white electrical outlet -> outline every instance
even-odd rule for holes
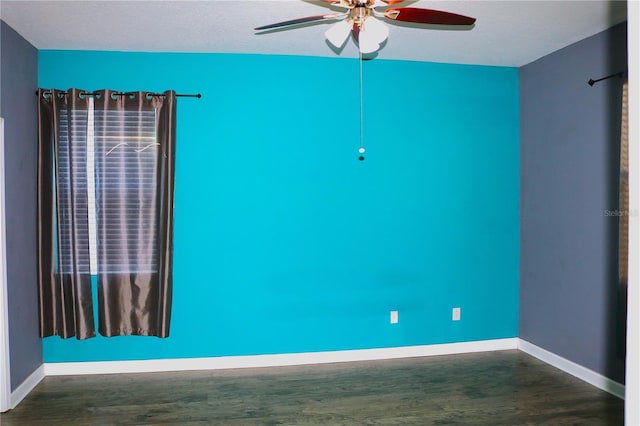
[[[398,313],[398,311],[390,311],[390,323],[393,324],[397,324],[399,320]]]
[[[452,309],[452,320],[455,321],[460,321],[461,317],[461,308],[457,307]]]

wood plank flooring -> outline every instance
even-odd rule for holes
[[[17,408],[0,416],[1,426],[27,425],[387,425],[623,425],[623,401],[519,351],[501,351],[482,353],[408,359],[274,368],[142,374],[46,377]]]

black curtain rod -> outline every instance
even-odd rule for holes
[[[588,82],[589,85],[592,86],[596,83],[601,81],[615,77],[619,77],[622,78],[626,72],[627,71],[621,71],[616,73],[597,79],[590,79]]]
[[[183,97],[200,98],[203,96],[199,93],[195,94],[176,94],[175,97]],[[137,92],[112,92],[111,94],[115,96],[126,96]],[[95,96],[99,94],[98,92],[80,92],[80,95],[87,96]],[[147,96],[166,96],[162,93],[159,93],[147,92]],[[44,91],[42,95],[50,95],[53,93],[50,91]],[[59,92],[60,94],[67,95],[67,92]],[[38,91],[35,92],[36,96],[38,95]]]

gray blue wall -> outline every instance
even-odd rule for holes
[[[617,267],[618,221],[615,216],[607,216],[605,212],[618,210],[619,152],[622,78],[613,78],[590,87],[587,83],[590,77],[597,78],[626,69],[626,22],[544,57],[520,69],[521,123],[521,242],[520,333],[521,338],[617,381],[624,383],[624,294],[618,282]]]
[[[37,50],[1,20],[1,81],[0,114],[5,120],[5,156],[7,260],[11,386],[13,391],[36,369],[42,364],[42,345],[38,333],[37,289],[36,278],[36,169],[36,98],[34,94],[37,87]]]

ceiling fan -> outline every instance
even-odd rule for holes
[[[339,21],[326,31],[325,35],[329,43],[338,49],[342,48],[351,33],[358,46],[360,53],[365,54],[373,53],[380,49],[381,45],[387,38],[390,31],[382,21],[387,20],[419,24],[462,27],[470,27],[476,22],[475,18],[444,11],[421,8],[405,7],[399,7],[383,8],[405,2],[407,0],[379,0],[386,4],[382,9],[376,7],[376,0],[319,0],[324,3],[345,9],[341,12],[304,17],[266,25],[254,28],[255,31],[264,31],[284,29],[310,23],[325,21]]]
[[[324,33],[328,42],[337,49],[342,49],[351,33],[358,46],[360,58],[360,135],[359,160],[364,160],[364,122],[362,72],[363,54],[370,54],[379,50],[389,34],[389,29],[382,21],[386,20],[433,26],[467,28],[471,29],[475,22],[475,18],[448,12],[423,8],[403,7],[384,8],[412,0],[378,0],[385,4],[376,7],[376,0],[317,0],[323,3],[344,9],[340,12],[304,17],[266,25],[254,28],[255,31],[266,32],[297,27],[305,24],[326,21],[338,21]]]

